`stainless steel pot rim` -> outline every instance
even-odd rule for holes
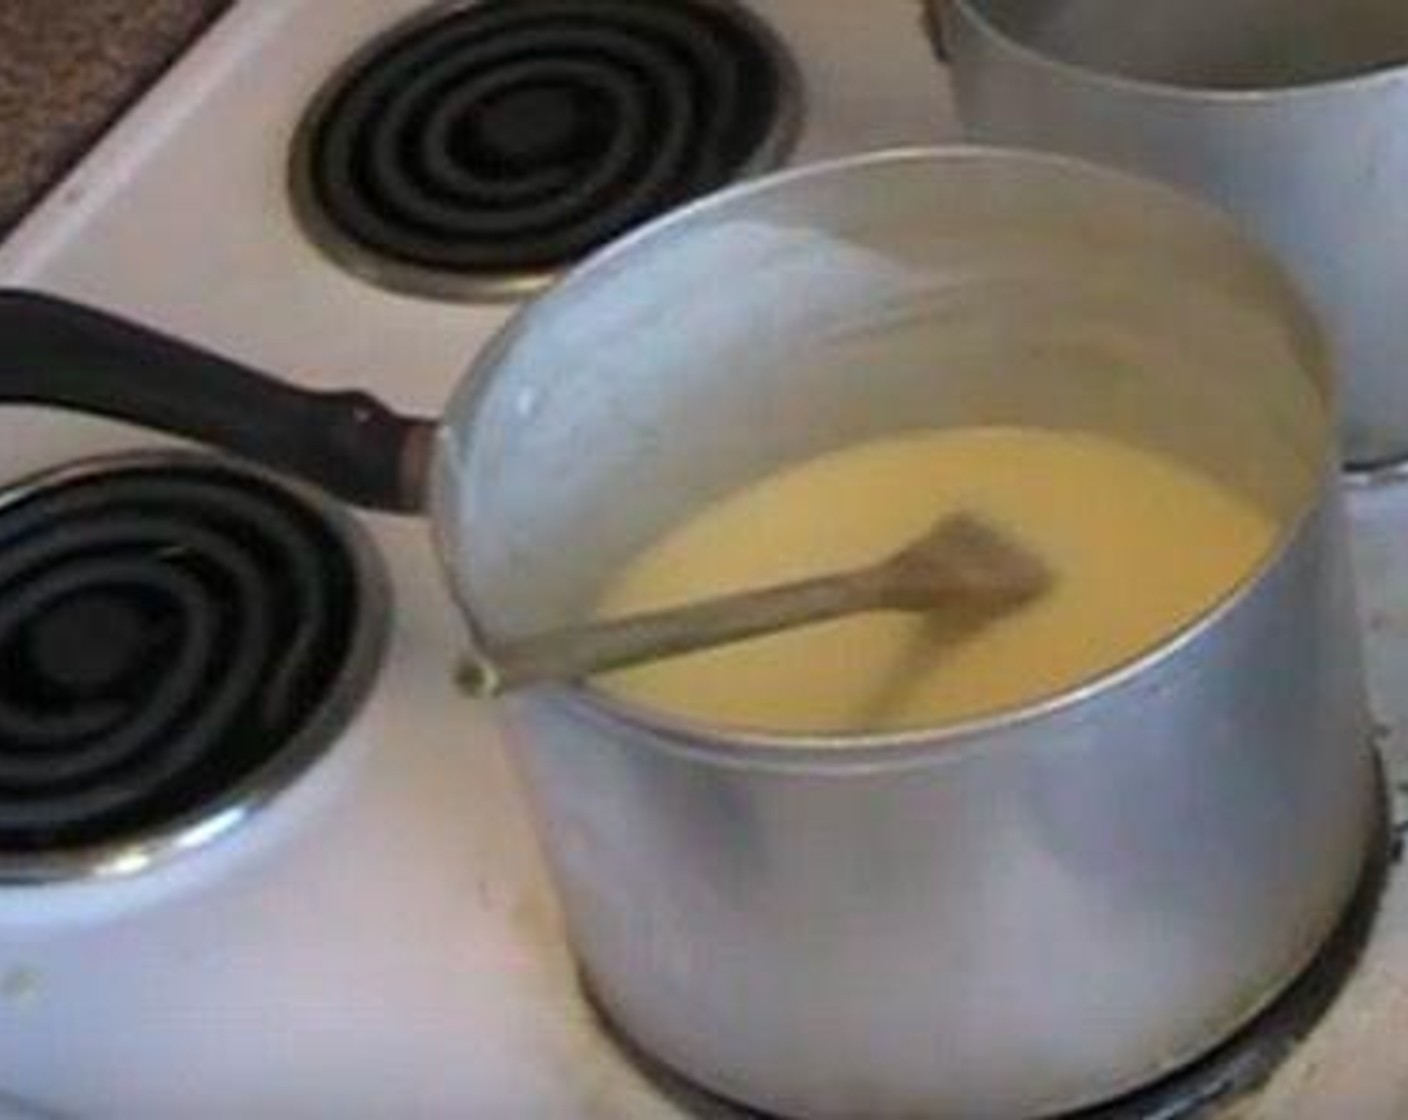
[[[961,9],[965,16],[1006,49],[1037,65],[1076,80],[1105,86],[1113,90],[1133,95],[1177,101],[1217,102],[1229,107],[1253,109],[1287,98],[1314,95],[1356,95],[1375,86],[1408,84],[1408,60],[1396,65],[1382,66],[1343,76],[1282,85],[1254,86],[1232,88],[1163,82],[1124,75],[1087,66],[1043,52],[1004,31],[981,10],[981,0],[924,0],[936,18],[941,18],[941,9],[946,6]]]
[[[1198,641],[1239,606],[1285,558],[1313,515],[1318,495],[1333,484],[1337,469],[1329,426],[1335,387],[1325,378],[1315,383],[1325,401],[1327,430],[1318,485],[1308,488],[1303,506],[1287,519],[1262,560],[1182,627],[1107,670],[1054,695],[943,726],[857,735],[783,734],[690,721],[622,700],[589,683],[543,687],[533,693],[552,707],[601,724],[625,724],[653,733],[666,749],[723,767],[853,774],[957,762],[970,752],[991,750],[994,733],[1066,712],[1102,695],[1136,683],[1144,672]],[[467,490],[457,506],[446,489],[446,475],[456,475],[463,445],[474,440],[481,403],[493,381],[493,371],[518,340],[582,284],[624,263],[639,247],[675,234],[743,199],[816,178],[867,173],[877,168],[911,165],[941,166],[967,161],[1060,169],[1161,196],[1210,224],[1218,225],[1249,255],[1260,259],[1284,286],[1287,308],[1295,310],[1301,334],[1323,359],[1315,365],[1329,369],[1329,347],[1322,329],[1285,269],[1219,208],[1157,181],[1067,155],[1011,148],[963,144],[886,149],[792,168],[731,187],[678,208],[596,251],[555,283],[544,295],[518,309],[481,351],[450,402],[439,435],[431,490],[432,532],[445,578],[466,622],[472,646],[485,650],[493,646],[454,567],[457,543],[448,536],[449,527],[476,521]]]
[[[391,589],[384,565],[366,530],[343,508],[312,487],[233,457],[201,451],[172,448],[121,452],[86,457],[28,475],[0,490],[0,509],[66,484],[114,472],[137,469],[194,468],[218,471],[235,478],[254,478],[299,498],[347,550],[364,604],[349,642],[346,662],[333,687],[310,712],[301,729],[276,753],[217,798],[182,815],[128,836],[77,848],[22,855],[0,855],[0,889],[30,886],[53,891],[71,884],[128,878],[153,872],[171,860],[223,840],[252,823],[328,754],[364,703],[384,660],[390,637]]]

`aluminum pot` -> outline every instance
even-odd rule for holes
[[[1310,294],[1335,343],[1345,379],[1342,440],[1347,464],[1362,471],[1402,467],[1408,456],[1408,327],[1399,302],[1408,285],[1408,222],[1403,221],[1408,167],[1408,6],[1391,0],[926,0],[942,24],[962,123],[972,139],[1074,154],[1154,176],[1203,194],[1234,214],[1282,256]]]
[[[1179,633],[1070,692],[968,724],[871,737],[789,739],[686,723],[616,702],[589,686],[541,688],[502,705],[585,976],[606,1013],[653,1056],[717,1093],[786,1117],[1036,1117],[1112,1098],[1210,1050],[1286,988],[1329,935],[1360,877],[1377,805],[1344,527],[1335,479],[1331,372],[1313,320],[1275,264],[1214,211],[1160,186],[1057,157],[975,150],[875,155],[762,180],[676,212],[593,258],[524,312],[479,358],[437,426],[398,417],[366,398],[313,395],[109,317],[19,292],[0,298],[0,397],[96,409],[199,436],[302,474],[361,504],[430,511],[453,589],[481,645],[581,618],[618,565],[694,507],[779,465],[882,433],[931,426],[1013,423],[1104,432],[1177,458],[1262,506],[1281,526],[1273,554]]]

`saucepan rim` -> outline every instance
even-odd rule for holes
[[[1379,85],[1399,85],[1408,82],[1408,59],[1338,76],[1285,83],[1227,87],[1190,82],[1161,81],[1101,68],[1049,53],[1005,29],[985,11],[984,0],[924,0],[934,21],[942,21],[945,6],[961,10],[966,18],[1001,47],[1026,61],[1076,81],[1105,86],[1112,91],[1139,96],[1185,101],[1201,105],[1220,104],[1230,107],[1257,108],[1286,99],[1323,95],[1355,95]]]
[[[492,650],[473,597],[463,583],[454,530],[477,523],[469,493],[462,493],[461,469],[497,369],[516,343],[580,286],[648,244],[667,238],[747,197],[821,177],[866,173],[880,167],[927,164],[937,167],[961,161],[1063,169],[1164,196],[1203,223],[1222,226],[1229,240],[1266,267],[1268,278],[1281,285],[1284,310],[1307,353],[1305,368],[1325,404],[1321,471],[1315,484],[1307,486],[1302,507],[1284,517],[1276,539],[1257,564],[1180,627],[1119,663],[1057,693],[951,723],[894,731],[851,734],[781,733],[703,722],[665,713],[611,695],[588,682],[543,686],[530,691],[531,701],[606,727],[624,725],[649,734],[660,748],[723,767],[854,774],[957,761],[972,752],[986,750],[1006,732],[1058,716],[1136,683],[1149,671],[1202,640],[1252,595],[1296,546],[1336,485],[1333,364],[1325,333],[1288,272],[1219,208],[1156,181],[1062,154],[971,145],[889,149],[812,164],[744,183],[691,203],[609,245],[573,269],[544,296],[518,310],[481,351],[444,414],[430,485],[430,522],[445,580],[463,615],[474,647]]]

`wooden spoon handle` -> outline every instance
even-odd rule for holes
[[[815,578],[785,585],[730,594],[703,602],[650,612],[618,620],[603,620],[505,643],[492,651],[490,664],[471,664],[466,670],[463,683],[481,695],[493,695],[549,680],[570,680],[833,619],[884,606],[886,588],[867,571]]]
[[[963,608],[966,614],[1010,610],[1044,591],[1050,579],[1044,563],[969,514],[948,515],[907,548],[875,566],[756,590],[750,590],[623,619],[600,621],[501,644],[465,668],[461,683],[481,695],[492,695],[548,680],[570,680],[864,612],[877,610],[922,611]]]

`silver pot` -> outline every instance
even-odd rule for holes
[[[585,976],[606,1013],[651,1054],[715,1092],[789,1117],[1036,1116],[1110,1099],[1206,1052],[1280,994],[1328,938],[1364,866],[1377,804],[1344,532],[1334,476],[1330,371],[1313,321],[1276,266],[1217,214],[1164,188],[1061,158],[974,150],[869,157],[760,181],[681,211],[597,256],[523,313],[474,366],[434,437],[429,507],[455,592],[482,643],[579,619],[616,567],[690,509],[781,464],[881,433],[918,427],[1007,422],[1102,431],[1181,459],[1263,506],[1282,528],[1273,556],[1181,632],[1102,677],[989,720],[877,738],[787,740],[679,722],[620,704],[587,686],[521,694],[503,707]],[[102,409],[209,437],[310,476],[360,502],[415,509],[428,430],[353,398],[311,396],[90,312],[16,296],[0,303],[0,335],[14,343],[0,366],[0,395]],[[110,391],[52,372],[106,364]],[[110,383],[140,356],[144,401]]]
[[[1233,213],[1282,255],[1311,295],[1339,351],[1346,382],[1343,433],[1346,460],[1353,468],[1382,468],[1408,459],[1408,324],[1400,305],[1408,284],[1408,224],[1403,221],[1408,174],[1408,6],[1387,0],[927,0],[943,22],[961,120],[973,139],[1071,153],[1144,173],[1202,193]]]
[[[691,508],[788,460],[912,426],[1010,422],[1100,430],[1178,457],[1265,506],[1284,526],[1275,558],[1185,631],[1098,682],[973,725],[866,740],[789,742],[672,722],[575,688],[528,695],[505,706],[584,971],[610,1017],[663,1061],[719,1093],[786,1116],[1036,1116],[1099,1101],[1155,1078],[1218,1042],[1284,988],[1322,943],[1351,893],[1364,857],[1374,790],[1345,537],[1334,482],[1329,368],[1311,319],[1275,267],[1215,214],[1162,188],[1059,159],[952,151],[869,159],[774,179],[692,208],[601,256],[532,308],[483,360],[450,410],[454,434],[441,451],[435,507],[462,602],[491,634],[524,633],[581,615],[613,568]]]

